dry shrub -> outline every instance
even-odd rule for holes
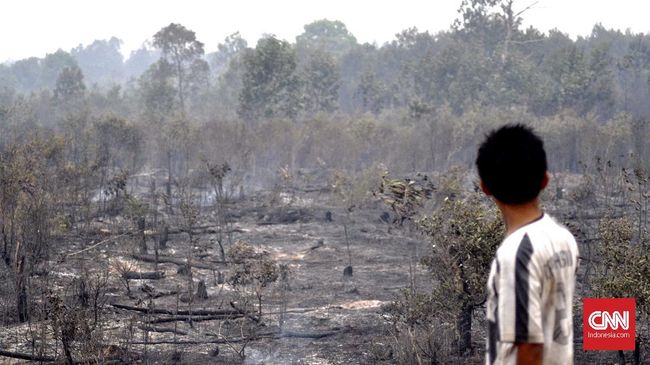
[[[391,349],[390,358],[384,360],[391,360],[398,364],[405,365],[438,364],[448,364],[456,357],[453,350],[456,337],[454,326],[447,322],[443,322],[432,309],[433,308],[431,295],[414,293],[410,290],[404,290],[399,298],[382,308],[382,316],[391,323],[389,331],[391,340],[390,345]],[[387,357],[385,353],[381,356]]]
[[[231,275],[228,281],[236,290],[242,307],[251,307],[255,301],[257,305],[257,309],[258,321],[262,316],[262,308],[263,296],[266,288],[271,284],[277,281],[279,275],[279,271],[277,263],[270,256],[267,252],[262,252],[258,253],[250,243],[240,240],[233,245],[229,253],[230,260],[234,263],[232,268]]]

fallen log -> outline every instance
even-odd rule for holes
[[[144,313],[155,314],[178,315],[206,316],[209,315],[219,315],[224,316],[241,314],[237,310],[225,309],[216,309],[212,310],[208,309],[194,309],[190,311],[185,309],[176,311],[177,310],[173,310],[158,308],[150,308],[137,307],[123,304],[115,303],[110,304],[116,308],[130,310],[139,312]]]
[[[154,292],[153,294],[149,293],[150,297],[155,299],[167,296],[175,295],[179,293],[178,292],[177,290],[170,290],[172,291],[168,291]]]
[[[41,356],[24,353],[14,352],[3,350],[0,349],[0,356],[24,360],[39,362],[53,362],[57,360],[53,357],[45,356]]]
[[[303,338],[318,339],[326,337],[331,336],[340,332],[341,331],[323,332],[320,333],[316,332],[302,332],[286,331],[287,330],[280,332],[279,337],[286,338]]]
[[[212,315],[196,316],[182,315],[160,318],[155,318],[148,321],[147,323],[152,324],[157,324],[175,322],[179,321],[184,322],[197,322],[217,320],[227,320],[241,318],[244,316],[240,314],[230,314],[228,315]]]
[[[66,254],[64,258],[82,253],[93,249],[99,246],[100,245],[114,241],[125,236],[130,235],[130,233],[127,233],[115,236],[103,240],[86,248],[79,251],[74,252]]]
[[[197,261],[192,261],[192,267],[202,269],[212,270],[215,268],[213,264],[225,264],[228,262],[222,261],[213,260],[208,263]],[[159,256],[157,262],[160,263],[172,263],[181,266],[188,264],[186,259],[164,256]],[[143,254],[134,254],[131,256],[135,259],[146,262],[155,263],[156,259],[155,255]]]
[[[163,333],[174,333],[180,335],[186,335],[189,334],[185,331],[180,330],[176,329],[163,327],[145,326],[139,326],[140,329],[144,331]]]
[[[243,233],[246,231],[240,228],[235,228],[227,230],[224,230],[214,226],[208,225],[206,226],[200,226],[192,228],[192,233],[197,235],[206,233],[210,234],[221,233],[225,234],[238,233]],[[188,232],[186,229],[174,228],[170,228],[168,232],[170,234],[180,234]]]
[[[244,310],[237,307],[235,303],[231,301],[230,304],[233,309],[239,314],[243,315],[257,323],[260,323],[261,319],[260,318],[255,316]]]
[[[173,345],[194,344],[221,344],[243,342],[272,338],[270,339],[288,338],[286,337],[298,338],[319,339],[340,333],[342,331],[335,331],[319,333],[313,333],[309,332],[301,333],[299,332],[285,331],[281,333],[274,332],[268,333],[260,333],[255,336],[247,337],[239,337],[227,339],[225,338],[221,338],[213,340],[205,340],[201,341],[195,340],[170,340],[148,341],[149,342],[141,341],[130,342],[131,344],[148,345],[156,345],[169,344]],[[213,336],[213,334],[207,334],[205,335]]]
[[[138,280],[142,280],[146,279],[155,280],[163,279],[165,277],[165,273],[160,271],[148,272],[143,272],[127,271],[122,274],[122,277],[125,279]]]
[[[232,341],[228,341],[219,339],[215,340],[207,340],[203,341],[193,340],[169,340],[147,341],[133,341],[129,344],[136,345],[167,345],[165,344],[174,345],[189,345],[212,344],[220,344],[240,342],[243,340],[241,339],[233,339]]]

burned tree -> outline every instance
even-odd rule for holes
[[[57,185],[51,181],[57,174],[63,145],[56,140],[47,140],[35,139],[25,144],[12,146],[0,156],[0,236],[2,240],[2,257],[13,278],[17,319],[22,322],[30,319],[30,305],[29,282],[36,264],[48,256],[49,241],[51,232],[51,204],[57,193]]]

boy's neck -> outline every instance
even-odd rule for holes
[[[506,237],[523,226],[541,217],[544,214],[539,205],[539,201],[537,198],[532,201],[527,203],[515,205],[505,204],[498,201],[496,203],[502,214],[506,227]]]

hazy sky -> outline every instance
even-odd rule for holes
[[[211,52],[229,34],[239,30],[252,46],[261,35],[270,33],[292,42],[307,23],[324,18],[343,21],[360,42],[375,42],[379,44],[392,40],[399,31],[414,26],[421,30],[437,31],[447,29],[455,18],[460,0],[435,0],[365,1],[343,0],[312,1],[304,0],[239,0],[217,1],[184,0],[180,1],[162,0],[113,0],[109,1],[77,0],[7,0],[3,4],[0,16],[0,61],[21,59],[31,56],[42,57],[61,48],[67,51],[81,43],[86,45],[97,39],[107,39],[114,35],[123,40],[122,52],[127,55],[160,29],[172,22],[178,22],[197,33],[197,38],[206,44],[206,51]],[[650,31],[647,15],[650,9],[650,2],[646,0],[539,0],[537,4],[523,15],[526,24],[545,31],[556,27],[572,36],[589,34],[594,24],[600,22],[606,27],[645,33]],[[535,0],[515,0],[515,9],[520,10],[531,4]]]

